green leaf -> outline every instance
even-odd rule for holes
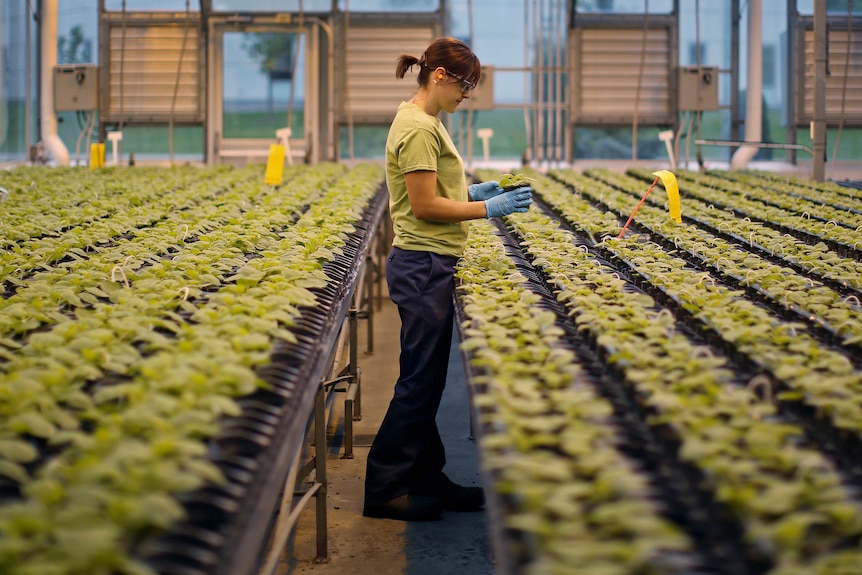
[[[18,439],[0,438],[0,458],[15,462],[24,463],[32,461],[38,457],[38,451],[29,443],[23,440]]]
[[[42,415],[32,410],[31,412],[23,413],[11,417],[8,424],[11,429],[19,433],[28,433],[34,436],[46,439],[50,439],[56,431],[54,425]]]
[[[26,484],[29,480],[29,476],[25,468],[18,463],[11,461],[0,459],[0,475],[10,478],[21,484]]]

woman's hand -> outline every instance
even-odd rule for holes
[[[498,181],[488,181],[486,182],[471,184],[468,188],[468,192],[469,198],[473,201],[484,201],[503,193],[504,191],[499,185]]]
[[[493,197],[485,201],[487,218],[498,217],[508,215],[515,212],[527,212],[529,207],[532,202],[532,189],[527,185]]]

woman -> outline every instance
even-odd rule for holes
[[[442,111],[452,113],[476,86],[481,70],[479,60],[465,44],[455,38],[440,38],[434,41],[420,58],[402,54],[397,63],[396,77],[403,78],[407,70],[418,64],[418,91],[410,101],[401,103],[388,135],[386,146],[386,174],[394,232],[393,248],[387,260],[386,275],[391,299],[397,304],[402,322],[401,337],[400,375],[390,404],[367,459],[364,515],[404,520],[432,520],[440,518],[442,509],[463,511],[479,509],[485,504],[482,488],[456,485],[443,472],[445,455],[435,419],[445,384],[453,324],[454,267],[466,244],[467,220],[527,211],[533,191],[527,186],[505,193],[495,181],[467,186],[462,160],[438,115]]]

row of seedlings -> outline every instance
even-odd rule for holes
[[[833,207],[822,201],[803,198],[794,198],[783,193],[747,186],[727,179],[691,172],[680,172],[680,179],[686,194],[716,203],[720,200],[726,203],[715,205],[724,209],[731,210],[741,218],[748,217],[776,230],[815,245],[819,243],[827,246],[841,256],[862,261],[862,217],[843,207]],[[633,169],[629,172],[640,177],[650,179],[645,170]]]
[[[656,277],[651,281],[731,345],[743,360],[751,362],[774,377],[782,399],[798,401],[816,408],[818,420],[840,431],[832,433],[834,440],[844,444],[845,458],[850,463],[860,452],[862,405],[853,399],[862,395],[862,375],[858,371],[862,330],[862,314],[856,296],[842,297],[841,293],[793,270],[772,264],[757,254],[746,252],[744,244],[730,244],[706,231],[686,226],[670,226],[658,208],[647,208],[638,213],[639,225],[668,248],[672,248],[706,273],[718,272],[684,291],[673,285],[670,276],[679,274],[669,256],[661,255],[663,263],[652,264],[652,270],[644,272]],[[621,216],[633,208],[637,200],[635,196],[595,184],[570,172],[560,175],[570,182],[578,181],[583,194],[594,199],[600,196],[607,207]],[[739,311],[736,317],[725,319],[711,315],[716,308],[722,314],[721,302],[731,302]],[[732,288],[741,288],[758,300],[772,304],[769,312],[749,300],[737,298]],[[783,316],[790,321],[780,324],[780,329],[788,331],[788,338],[776,333],[772,326],[774,318]],[[862,470],[852,464],[850,471],[862,478]],[[730,286],[715,285],[715,279],[726,281]],[[638,266],[643,259],[634,259],[631,263]],[[661,191],[655,200],[661,202]],[[694,277],[696,271],[684,277]]]
[[[106,178],[109,182],[101,182],[91,173],[79,175],[79,193],[56,197],[42,191],[45,184],[34,185],[24,193],[13,194],[3,207],[7,216],[0,226],[4,240],[0,254],[0,277],[7,292],[36,271],[48,269],[65,260],[88,258],[90,253],[99,251],[163,221],[173,212],[187,212],[199,203],[213,198],[234,186],[250,180],[255,176],[253,169],[225,171],[221,168],[208,168],[197,175],[183,171],[166,173],[153,184],[154,174],[151,170],[123,177],[118,173]],[[92,191],[97,186],[107,186],[101,193]]]
[[[536,281],[531,283],[510,258],[493,225],[485,222],[472,223],[467,247],[456,271],[461,336],[472,394],[480,425],[479,441],[484,470],[493,485],[492,514],[500,516],[498,553],[504,554],[506,568],[522,574],[566,574],[689,573],[695,566],[690,540],[660,514],[660,505],[643,473],[620,451],[620,438],[613,421],[613,406],[593,390],[588,372],[578,362],[559,325],[551,297]]]
[[[804,194],[784,189],[778,189],[774,186],[753,185],[732,179],[704,173],[687,171],[680,171],[677,178],[683,182],[683,186],[690,184],[715,191],[730,203],[736,203],[738,199],[746,199],[788,212],[792,216],[803,217],[807,220],[846,228],[852,231],[862,226],[862,214],[852,206],[852,200],[847,196],[833,193],[823,190],[811,189],[805,190]],[[643,173],[634,170],[634,174]]]
[[[704,488],[744,527],[738,555],[747,558],[743,571],[726,565],[726,572],[834,573],[849,569],[861,559],[858,544],[862,521],[857,502],[835,465],[818,450],[792,418],[777,410],[762,378],[755,377],[745,386],[745,381],[758,371],[738,362],[736,353],[720,354],[715,350],[728,347],[728,343],[758,340],[764,328],[792,338],[787,325],[773,317],[754,323],[752,332],[737,325],[738,337],[721,340],[708,330],[694,329],[715,344],[707,349],[690,340],[692,325],[689,316],[696,305],[708,309],[713,301],[724,311],[724,321],[713,308],[715,325],[725,325],[736,313],[735,303],[746,302],[741,291],[726,299],[716,281],[683,261],[664,258],[660,247],[643,239],[612,239],[621,226],[619,217],[560,184],[535,174],[535,188],[560,217],[586,241],[591,237],[603,240],[586,248],[573,245],[572,237],[547,241],[556,223],[535,213],[509,217],[537,267],[545,272],[581,328],[591,333],[609,363],[624,371],[627,386],[653,415],[646,420],[659,433],[669,431],[679,445],[678,458],[702,471]],[[629,294],[624,283],[614,273],[634,278],[643,288],[653,292],[668,309],[657,309],[652,299]],[[669,298],[662,290],[684,291],[703,290],[696,303]],[[613,265],[599,263],[590,250],[602,253]]]
[[[302,447],[306,422],[337,337],[386,202],[381,169],[373,164],[359,165],[332,182],[291,227],[281,232],[278,245],[250,261],[243,279],[237,281],[246,287],[233,292],[243,295],[226,303],[232,308],[218,321],[232,323],[237,320],[237,303],[247,304],[245,315],[269,317],[286,310],[293,319],[284,319],[290,329],[270,341],[267,363],[255,368],[259,389],[236,402],[243,413],[222,420],[218,434],[210,441],[210,455],[225,473],[227,482],[218,486],[207,486],[180,497],[188,515],[157,538],[152,538],[141,546],[140,556],[162,573],[187,573],[191,566],[199,573],[233,573],[235,567],[245,570],[258,551],[247,546],[260,545],[265,533],[263,517],[278,510],[275,503],[292,458]]]
[[[797,193],[801,195],[812,193],[819,195],[832,194],[843,199],[850,198],[857,201],[862,200],[862,191],[856,186],[848,185],[853,182],[847,180],[843,182],[833,181],[819,181],[790,174],[784,174],[753,170],[741,171],[717,170],[710,170],[709,173],[725,178],[736,180],[752,185],[770,187],[786,193]]]
[[[134,236],[89,255],[102,266],[88,273],[83,262],[73,262],[76,284],[93,297],[71,303],[38,296],[40,280],[34,276],[18,289],[62,315],[43,329],[26,333],[0,365],[0,408],[4,416],[0,442],[0,473],[4,478],[0,516],[0,571],[11,573],[64,573],[153,572],[129,554],[141,540],[189,514],[175,495],[226,481],[223,471],[207,458],[208,444],[219,430],[222,418],[241,413],[235,398],[246,396],[266,385],[255,371],[268,362],[273,342],[296,339],[289,329],[297,319],[300,306],[315,304],[309,288],[325,284],[322,264],[334,252],[320,247],[308,252],[304,245],[344,242],[341,232],[315,222],[294,230],[311,203],[320,201],[344,172],[340,166],[324,165],[296,170],[286,187],[278,189],[247,181],[187,209],[187,222],[144,230],[140,236],[154,241],[130,260]],[[380,175],[364,174],[376,187]]]
[[[851,254],[838,253],[825,243],[817,238],[804,237],[800,238],[773,228],[768,223],[746,214],[741,214],[722,203],[726,200],[720,192],[700,188],[695,185],[684,183],[682,188],[686,198],[686,212],[683,216],[685,221],[713,234],[727,239],[748,251],[779,264],[788,266],[800,273],[811,277],[846,295],[862,296],[862,262]],[[588,170],[585,174],[597,181],[631,194],[637,194],[636,189],[644,185],[628,176],[604,170]],[[654,198],[648,201],[655,205],[660,205],[658,199]]]

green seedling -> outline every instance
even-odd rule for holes
[[[527,177],[521,174],[516,174],[504,173],[498,183],[505,190],[510,190],[527,185],[535,179]]]

